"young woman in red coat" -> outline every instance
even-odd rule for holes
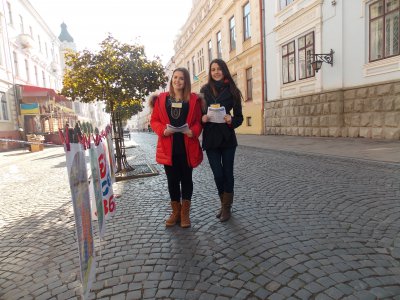
[[[202,118],[202,110],[201,99],[195,94],[191,92],[190,76],[188,70],[184,68],[177,68],[173,73],[170,83],[169,92],[163,93],[150,99],[150,105],[153,109],[150,124],[154,132],[158,135],[158,139],[156,153],[156,161],[164,166],[168,184],[168,188],[171,201],[172,213],[166,221],[166,226],[172,226],[179,222],[182,228],[186,228],[191,226],[189,214],[191,201],[193,191],[192,170],[202,162],[203,156],[202,150],[199,141],[199,137],[202,131],[201,116]],[[170,126],[177,128],[187,124],[187,128],[180,132]]]

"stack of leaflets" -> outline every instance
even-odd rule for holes
[[[185,124],[179,127],[176,127],[169,124],[167,124],[167,129],[170,131],[175,132],[173,133],[178,132],[184,132],[189,130],[189,127],[187,123],[185,123]]]
[[[208,110],[207,115],[209,119],[209,122],[216,123],[225,123],[225,119],[224,118],[226,114],[226,111],[224,106],[222,106],[217,108],[209,107],[208,106]]]

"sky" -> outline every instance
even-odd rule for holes
[[[137,43],[144,46],[147,57],[152,59],[159,55],[164,66],[174,54],[173,43],[180,30],[188,18],[192,4],[192,0],[50,0],[28,0],[41,16],[54,34],[58,37],[61,31],[60,25],[63,21],[67,26],[68,31],[73,38],[78,51],[85,49],[95,51],[99,49],[99,44],[111,33],[113,37],[121,42],[133,44]]]

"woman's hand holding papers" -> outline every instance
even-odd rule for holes
[[[207,123],[209,121],[209,117],[207,115],[203,115],[202,118],[202,123]]]
[[[174,133],[172,130],[167,127],[164,131],[163,135],[164,133],[164,137],[165,135],[167,137],[173,135]]]
[[[228,114],[227,113],[224,117],[225,122],[229,125],[232,123],[232,119],[231,115]]]
[[[182,133],[186,135],[190,138],[194,137],[193,136],[193,134],[192,130],[189,129],[185,131]]]

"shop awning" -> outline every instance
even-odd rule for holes
[[[27,103],[31,103],[33,99],[39,100],[54,100],[58,102],[59,101],[67,101],[66,97],[57,93],[55,90],[47,88],[35,86],[27,85],[20,85],[21,89],[21,93],[22,101]],[[36,102],[38,101],[33,101]]]

